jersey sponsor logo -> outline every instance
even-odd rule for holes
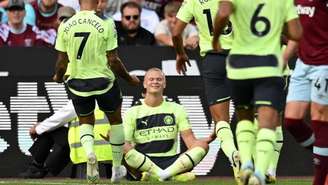
[[[175,131],[175,127],[171,126],[172,127],[158,127],[145,130],[142,130],[138,132],[140,136],[146,136],[153,135],[159,138],[165,138],[169,137],[168,133],[174,133]]]
[[[300,15],[308,15],[309,17],[313,17],[315,13],[315,7],[313,6],[307,6],[297,5],[297,13]]]

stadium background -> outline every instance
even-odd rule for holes
[[[0,53],[1,58],[0,65],[0,153],[0,177],[16,177],[18,173],[25,169],[28,159],[28,148],[33,144],[28,134],[28,130],[36,121],[41,121],[67,102],[67,95],[63,85],[59,85],[53,82],[51,78],[53,73],[56,59],[56,55],[55,51],[47,48],[1,48]],[[175,54],[172,48],[160,47],[144,46],[142,47],[120,47],[119,52],[121,57],[129,71],[136,74],[143,75],[144,71],[151,67],[160,67],[167,75],[168,87],[165,94],[168,98],[178,102],[186,107],[193,129],[197,137],[203,137],[210,133],[212,129],[206,103],[204,96],[202,81],[199,73],[200,63],[200,59],[196,51],[189,52],[190,59],[194,65],[188,71],[187,76],[180,76],[175,73]],[[311,154],[300,147],[292,138],[289,134],[284,131],[284,144],[278,168],[278,175],[283,176],[307,176],[312,175]],[[218,148],[218,142],[213,142],[209,153],[205,159],[195,170],[196,174],[214,176],[231,176],[231,171],[228,161],[221,151],[217,154]],[[124,81],[120,83],[124,95],[123,112],[141,97],[142,85],[137,88],[128,86]],[[69,176],[69,166],[59,175],[64,176]]]

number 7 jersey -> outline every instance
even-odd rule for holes
[[[205,56],[206,52],[213,51],[212,44],[213,29],[214,19],[218,10],[219,0],[184,0],[184,1],[177,14],[177,18],[186,23],[188,23],[194,18],[196,24],[199,31],[199,35],[200,41],[199,40],[200,52],[201,56]],[[232,28],[230,23],[225,29],[220,39],[221,47],[227,50],[231,48],[232,36]]]
[[[113,73],[108,66],[106,52],[117,48],[117,36],[115,26],[113,20],[109,18],[104,20],[96,15],[94,11],[79,11],[72,17],[60,24],[55,47],[57,51],[66,52],[69,58],[70,75],[70,79],[86,79],[99,78],[103,77],[108,78],[112,81],[114,81],[115,77]]]

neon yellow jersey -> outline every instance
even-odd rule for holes
[[[59,51],[67,53],[70,61],[70,75],[69,79],[86,79],[99,78],[103,77],[108,78],[112,81],[114,81],[115,77],[113,73],[108,66],[106,52],[117,48],[117,35],[114,23],[111,18],[104,20],[97,16],[94,11],[80,11],[59,26],[55,48]]]
[[[123,123],[125,132],[125,140],[136,144],[135,147],[138,151],[145,153],[150,156],[155,156],[159,157],[172,156],[177,154],[177,149],[178,145],[177,141],[179,132],[186,130],[191,128],[187,116],[186,112],[182,106],[176,103],[163,101],[162,105],[155,107],[150,107],[144,104],[134,106],[126,112]]]
[[[209,51],[213,50],[212,46],[212,42],[213,28],[214,19],[218,10],[219,0],[184,0],[184,1],[177,14],[177,18],[186,23],[188,23],[194,18],[196,24],[199,31],[199,35],[200,41],[199,40],[200,52],[201,56],[203,56]],[[224,49],[230,49],[232,41],[232,28],[230,22],[224,31],[220,39],[221,47]]]
[[[249,1],[241,0],[219,0],[222,1],[231,1],[234,7],[234,11],[230,18],[234,29],[234,38],[230,52],[230,56],[227,63],[227,74],[230,79],[247,79],[268,77],[277,76],[282,76],[282,59],[281,55],[282,51],[281,46],[281,34],[285,23],[298,17],[293,1],[294,0],[247,0]],[[248,60],[241,57],[246,56],[265,56],[268,58],[261,58],[254,59],[248,58]],[[257,62],[251,62],[258,59],[263,63],[259,65],[255,64]],[[270,60],[268,65],[264,64],[264,62]],[[241,64],[242,62],[250,64],[246,67],[248,64]],[[239,68],[236,66],[244,66],[243,68]],[[233,59],[240,60],[234,62]]]

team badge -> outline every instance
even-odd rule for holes
[[[173,120],[172,116],[168,115],[164,117],[164,123],[167,125],[172,125],[173,124]]]

